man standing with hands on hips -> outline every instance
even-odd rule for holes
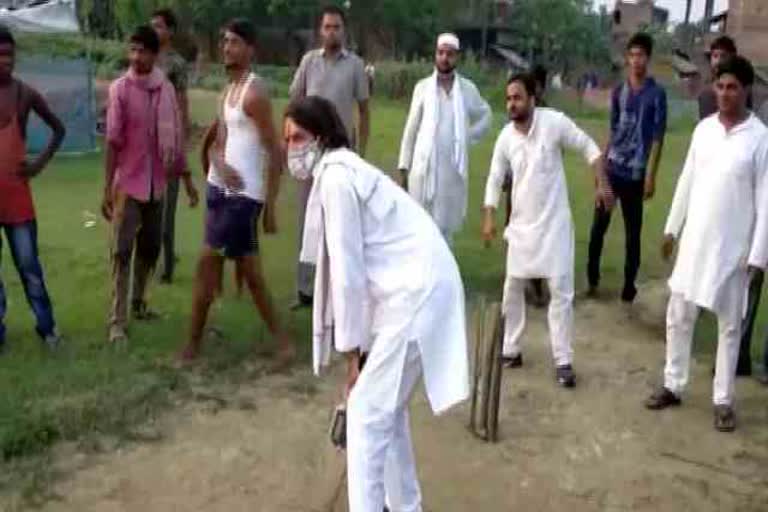
[[[365,70],[365,63],[360,57],[345,47],[346,35],[346,15],[340,7],[328,6],[321,11],[319,26],[319,33],[322,48],[312,50],[304,56],[297,70],[290,88],[290,98],[295,100],[310,96],[318,96],[328,100],[333,104],[342,121],[353,149],[364,157],[366,151],[369,135],[370,116],[368,103],[370,94],[369,80]],[[291,309],[309,307],[312,303],[312,295],[314,268],[311,264],[299,261],[297,268],[297,298]],[[304,227],[306,205],[312,185],[312,176],[298,182],[298,221],[299,247]],[[358,120],[357,131],[355,125],[355,105],[358,111]]]

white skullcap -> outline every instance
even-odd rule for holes
[[[460,52],[460,43],[459,39],[455,34],[451,33],[444,33],[438,36],[437,43],[437,47],[448,46]]]

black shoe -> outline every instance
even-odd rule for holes
[[[159,280],[161,284],[169,285],[173,283],[173,278],[171,275],[163,274],[160,278]]]
[[[563,387],[568,388],[573,388],[576,383],[576,378],[572,367],[569,363],[568,365],[564,365],[556,367],[556,379],[558,384]]]
[[[297,299],[290,307],[290,311],[296,311],[301,309],[306,308],[312,307],[313,303],[313,297],[306,295],[302,293],[297,294]]]
[[[598,285],[594,285],[590,284],[586,293],[587,298],[591,299],[595,299],[599,298],[599,289]]]
[[[521,368],[523,364],[522,354],[519,354],[515,356],[502,356],[502,367],[508,369]]]
[[[651,395],[645,402],[645,408],[652,410],[660,410],[672,406],[679,406],[681,403],[681,398],[665,387],[662,387]]]
[[[725,405],[714,405],[714,425],[715,429],[721,432],[732,432],[735,430],[736,426],[735,414],[731,406]]]
[[[142,301],[134,301],[132,307],[133,318],[139,321],[152,321],[157,319],[161,316],[158,313],[148,308],[147,304]]]
[[[625,286],[622,292],[621,296],[621,300],[626,303],[633,303],[637,295],[637,291],[636,287],[632,286]]]

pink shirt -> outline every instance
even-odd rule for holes
[[[173,109],[177,112],[173,87],[163,75],[152,72],[147,78],[137,79],[128,73],[114,81],[110,87],[107,109],[107,141],[117,150],[114,188],[140,201],[158,200],[163,197],[168,177],[162,162],[158,137],[158,118],[161,100],[174,102]]]

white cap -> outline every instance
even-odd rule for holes
[[[457,51],[460,51],[460,43],[459,39],[455,34],[451,33],[444,33],[439,35],[437,41],[437,47],[446,46],[450,47]]]

